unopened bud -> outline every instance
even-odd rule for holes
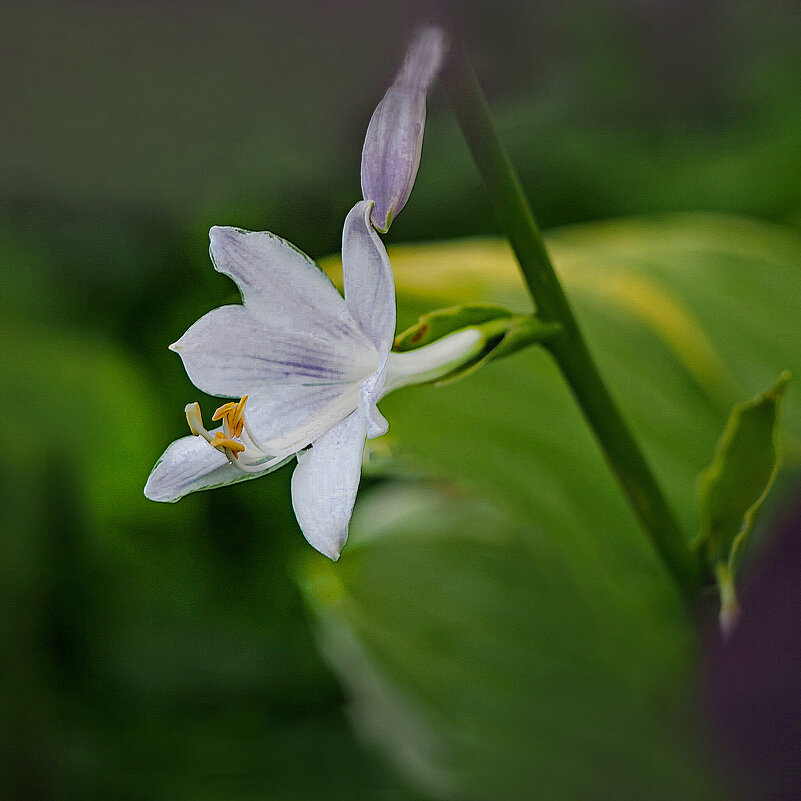
[[[361,178],[363,198],[374,202],[370,222],[383,234],[407,202],[413,187],[420,160],[426,113],[426,93],[440,66],[446,47],[445,33],[439,28],[425,28],[415,39],[395,80],[374,112],[369,124],[362,153]]]

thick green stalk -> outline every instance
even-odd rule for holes
[[[458,44],[451,53],[442,80],[457,119],[487,188],[491,200],[518,259],[523,275],[541,318],[547,322],[560,322],[562,331],[546,343],[578,402],[630,504],[666,567],[688,599],[696,598],[699,582],[697,564],[677,521],[640,449],[604,383],[588,349],[570,305],[552,265],[542,237],[515,172],[494,128],[487,105],[474,73]]]

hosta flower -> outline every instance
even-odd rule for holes
[[[440,66],[445,48],[445,36],[442,30],[435,28],[425,28],[415,39],[395,80],[375,110],[369,123],[362,154],[361,177],[363,197],[374,202],[372,224],[382,233],[386,232],[409,198],[419,166],[426,114],[426,94]]]
[[[228,227],[212,228],[210,252],[216,269],[230,276],[238,285],[245,303],[217,308],[198,320],[171,348],[179,353],[192,383],[209,394],[240,399],[223,404],[211,419],[221,421],[215,430],[206,429],[197,403],[185,408],[192,435],[173,442],[156,465],[145,487],[145,495],[155,501],[174,501],[191,492],[229,484],[269,473],[297,455],[298,464],[292,479],[292,504],[306,539],[322,553],[336,560],[345,541],[359,481],[365,440],[386,433],[387,423],[376,404],[391,389],[440,376],[480,352],[482,333],[475,328],[458,332],[414,352],[390,354],[396,320],[393,275],[385,248],[370,223],[371,202],[361,201],[349,212],[344,225],[342,249],[344,298],[312,260],[288,243],[268,232],[250,232]]]

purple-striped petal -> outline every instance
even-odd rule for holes
[[[327,329],[319,334],[307,329],[275,328],[256,319],[251,313],[249,306],[225,306],[211,311],[195,323],[171,348],[181,356],[190,379],[199,389],[213,395],[236,397],[287,385],[339,385],[344,387],[362,382],[374,372],[379,362],[379,356],[369,341],[352,322],[336,330]]]
[[[351,323],[344,300],[329,279],[311,259],[288,242],[268,232],[251,232],[231,227],[215,226],[210,231],[210,254],[216,269],[232,278],[240,288],[245,304],[251,313],[265,324],[290,331],[309,331],[324,335],[330,330],[336,334],[340,327]]]

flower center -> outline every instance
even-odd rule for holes
[[[240,454],[246,450],[246,445],[240,440],[245,425],[244,418],[244,410],[247,400],[247,396],[243,396],[238,402],[229,402],[218,408],[212,417],[213,421],[222,420],[222,430],[215,431],[214,435],[205,428],[199,403],[188,404],[185,408],[186,417],[191,431],[195,436],[202,436],[213,447],[225,453],[229,460],[237,460]]]
[[[205,428],[199,403],[188,404],[185,408],[186,417],[192,434],[202,437],[213,447],[223,453],[234,467],[245,473],[260,473],[273,468],[284,462],[285,458],[272,457],[260,448],[248,426],[244,413],[247,396],[243,396],[240,400],[227,403],[217,409],[212,417],[213,421],[222,420],[222,428],[212,433]],[[244,458],[239,458],[242,453]]]

